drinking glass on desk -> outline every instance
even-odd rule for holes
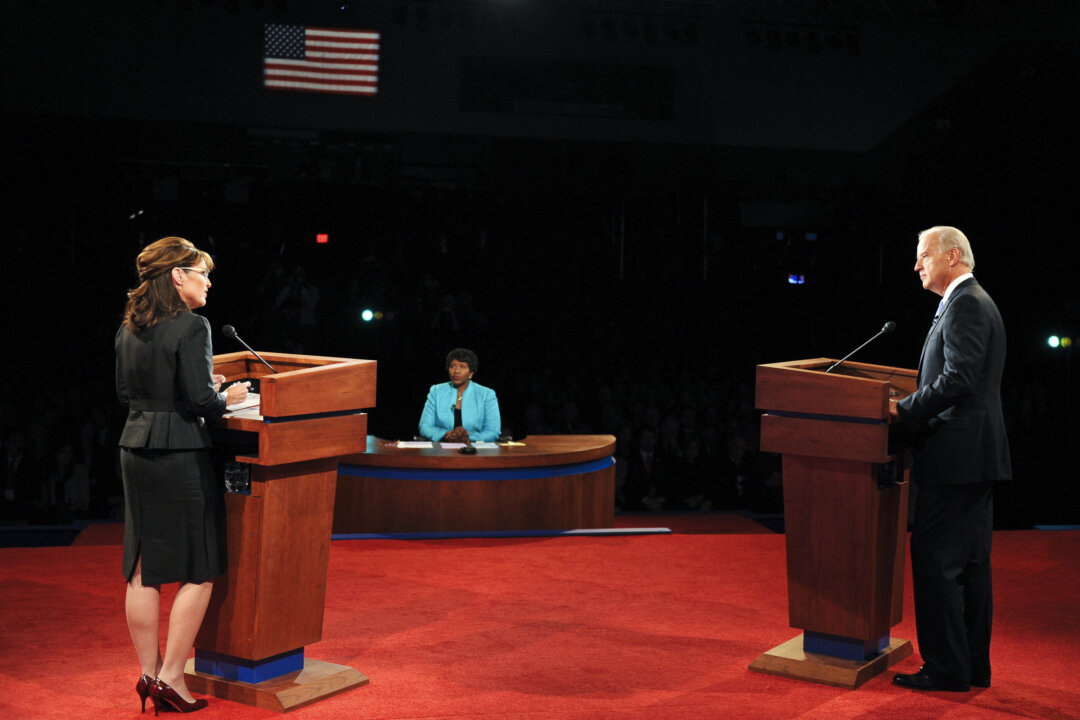
[[[250,464],[233,461],[225,462],[225,489],[229,492],[243,494],[250,494]]]

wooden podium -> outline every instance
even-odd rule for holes
[[[250,466],[251,494],[226,493],[228,548],[228,578],[216,582],[208,612],[195,642],[195,657],[187,662],[186,681],[192,691],[283,712],[369,681],[355,669],[304,657],[304,646],[321,641],[338,458],[365,451],[368,419],[361,409],[375,406],[376,368],[375,361],[270,353],[260,353],[278,372],[273,374],[249,352],[214,356],[214,371],[231,380],[254,379],[259,381],[260,406],[225,416],[214,429],[216,443],[243,449],[234,459]]]
[[[833,360],[821,358],[757,366],[756,405],[762,410],[761,450],[782,453],[790,625],[804,633],[756,658],[749,667],[753,670],[853,689],[913,653],[910,641],[890,637],[890,629],[901,621],[909,486],[906,454],[889,455],[889,399],[906,396],[916,389],[916,371],[861,363],[847,363],[826,374]]]

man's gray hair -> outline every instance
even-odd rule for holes
[[[933,237],[937,239],[937,248],[939,252],[945,252],[956,247],[960,252],[960,262],[966,265],[973,271],[975,264],[974,258],[968,238],[957,228],[949,226],[935,226],[919,233],[919,240],[921,241],[928,237]]]

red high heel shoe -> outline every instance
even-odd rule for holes
[[[135,689],[141,700],[142,706],[141,712],[145,714],[145,704],[147,699],[150,695],[150,687],[153,683],[154,679],[144,673],[140,677],[136,685]],[[153,702],[156,708],[156,699]]]
[[[190,702],[186,701],[170,686],[159,679],[155,679],[149,689],[149,694],[155,701],[155,716],[158,716],[159,705],[165,709],[169,706],[182,713],[190,713],[205,708],[208,704],[207,700],[200,698]]]

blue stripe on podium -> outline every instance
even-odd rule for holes
[[[239,681],[254,684],[304,669],[304,648],[297,649],[259,660],[252,660],[196,648],[194,665],[197,672],[235,681]]]
[[[861,662],[870,659],[886,649],[890,643],[890,634],[874,640],[865,640],[804,630],[804,651]]]

